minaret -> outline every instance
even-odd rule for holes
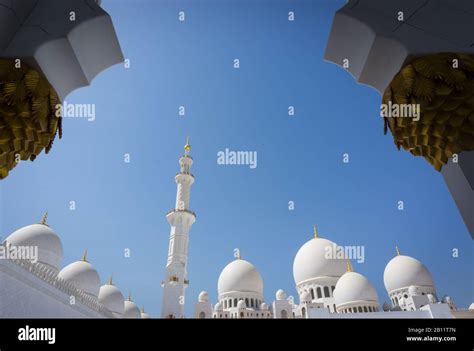
[[[162,283],[164,289],[161,313],[161,318],[184,318],[185,290],[189,283],[187,276],[188,244],[189,238],[189,231],[196,218],[195,213],[189,210],[190,192],[191,185],[194,183],[194,177],[190,172],[193,160],[189,155],[191,148],[188,139],[184,148],[185,153],[179,160],[180,168],[180,172],[174,177],[177,184],[177,192],[175,208],[168,213],[166,217],[171,227],[170,234],[168,257],[166,267],[166,275]]]

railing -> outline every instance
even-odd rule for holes
[[[190,210],[182,209],[173,209],[166,213],[168,214],[165,215],[168,215],[174,212],[185,212],[190,214],[194,216],[195,217],[197,217],[195,213],[196,212],[194,212]]]
[[[168,278],[168,280],[169,282],[173,284],[173,283],[177,283],[179,282],[179,278],[175,275],[173,275]],[[183,279],[183,281],[185,285],[189,285],[189,280],[185,279]],[[161,281],[161,285],[163,286],[165,282],[163,281]]]
[[[189,172],[179,172],[174,176],[183,175],[188,175],[192,177],[193,178],[195,178],[193,174]]]

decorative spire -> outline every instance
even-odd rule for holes
[[[400,251],[398,246],[395,246],[396,252],[398,257],[399,256],[401,255],[400,252]]]
[[[353,272],[352,264],[351,263],[349,259],[346,262],[346,272]]]
[[[132,302],[130,301],[132,301],[131,293],[129,290],[128,301]]]
[[[189,142],[189,137],[188,135],[186,142],[185,147],[184,145],[185,155],[188,155],[191,150],[191,146]]]
[[[316,225],[314,223],[313,227],[313,231],[314,239],[320,238],[319,237],[319,235],[317,231]]]
[[[108,280],[107,285],[113,285],[113,275],[111,275]]]
[[[46,223],[48,215],[48,212],[46,211],[43,216],[41,220],[40,224],[44,225],[48,225]]]
[[[141,309],[141,313],[145,313],[144,304]]]
[[[87,260],[87,256],[88,252],[87,249],[86,249],[81,259],[81,261],[88,262]]]
[[[239,260],[241,259],[241,253],[240,249],[237,249],[236,255],[236,259]]]

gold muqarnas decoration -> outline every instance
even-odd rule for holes
[[[385,106],[390,103],[399,105],[412,104],[420,104],[420,119],[405,117],[385,117],[384,132],[387,133],[387,127],[391,130],[397,148],[402,147],[414,155],[424,157],[438,172],[453,154],[457,154],[462,151],[474,151],[474,55],[451,53],[440,53],[416,58],[402,68],[395,76],[385,91],[382,101]]]
[[[17,69],[15,60],[9,59],[0,59],[0,179],[7,177],[9,172],[18,164],[19,160],[33,160],[46,148],[46,154],[50,151],[57,133],[62,137],[61,123],[62,119],[56,115],[57,107],[60,102],[58,95],[52,86],[39,72],[23,63]]]

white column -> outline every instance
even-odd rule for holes
[[[164,289],[161,316],[163,318],[184,318],[185,290],[189,283],[187,276],[187,267],[188,251],[189,231],[196,218],[195,213],[189,210],[190,192],[190,188],[194,181],[194,177],[190,172],[193,161],[188,154],[190,147],[187,143],[185,149],[185,155],[181,157],[179,161],[180,167],[180,172],[174,177],[177,184],[177,191],[175,208],[168,213],[166,217],[171,227],[170,232],[169,248],[167,261],[165,278],[162,283]]]

